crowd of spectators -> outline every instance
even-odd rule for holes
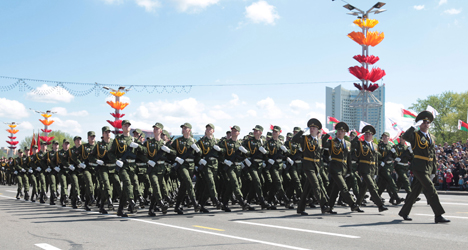
[[[437,145],[436,149],[436,153],[438,162],[437,163],[438,169],[436,175],[436,186],[438,183],[438,190],[451,190],[458,189],[462,191],[468,191],[468,140],[464,143],[461,141],[452,144],[444,143],[444,145]]]

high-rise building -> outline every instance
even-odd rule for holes
[[[359,131],[360,122],[362,118],[362,108],[355,108],[349,106],[352,102],[359,94],[359,90],[347,90],[340,85],[334,88],[326,87],[326,116],[334,117],[340,121],[346,122],[350,128]],[[379,137],[385,130],[385,85],[381,85],[377,90],[373,92],[374,96],[383,104],[380,107],[368,108],[368,122],[376,128],[376,137]],[[330,130],[333,130],[333,125],[327,123],[326,127]]]

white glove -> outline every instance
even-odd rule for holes
[[[394,161],[400,162],[401,160],[402,159],[398,157],[394,159],[396,160]]]
[[[302,152],[303,152],[303,150],[301,146],[299,146],[299,151]]]
[[[122,161],[118,160],[117,159],[116,164],[118,167],[122,167],[124,164]]]
[[[385,164],[384,162],[381,162],[381,165],[382,167],[386,165]]]
[[[221,149],[218,145],[214,145],[213,148],[214,149],[217,151],[220,151]]]
[[[377,178],[377,175],[374,175],[374,180],[378,179]]]
[[[286,147],[283,145],[280,147],[282,151],[283,150],[285,152],[287,152],[288,151]]]
[[[36,171],[38,171],[38,172],[42,170],[39,166],[38,168],[37,166]]]
[[[243,165],[242,161],[241,164],[242,169],[244,169],[246,167],[244,163]]]
[[[176,160],[179,164],[183,164],[184,163],[184,159],[177,157],[176,156],[175,162]]]
[[[233,163],[231,162],[233,161],[226,160],[225,158],[224,163],[230,167]]]
[[[200,150],[198,146],[195,144],[195,143],[190,146],[198,153],[200,152]]]
[[[242,153],[247,153],[248,152],[245,147],[241,146],[238,148]]]
[[[416,122],[412,127],[416,129],[420,128],[419,127],[423,122],[423,120],[419,120],[421,121]]]
[[[73,171],[75,170],[75,167],[72,165],[70,165],[69,168],[72,172]]]
[[[22,172],[26,172],[26,170],[25,169],[21,169]]]
[[[308,132],[309,131],[309,127],[304,128],[302,129],[303,133],[304,134]]]
[[[19,173],[16,171],[14,171],[14,174],[17,175]]]
[[[162,150],[167,153],[170,153],[170,148],[164,145],[161,147],[161,151]]]
[[[346,178],[350,176],[350,174],[346,174],[345,177]]]
[[[172,167],[175,167],[177,164],[178,163],[173,163]]]
[[[195,171],[199,172],[198,171],[198,166],[195,166]]]
[[[129,146],[133,148],[136,148],[140,145],[134,142],[131,142],[131,144]]]
[[[4,170],[4,167],[0,168],[3,170]]]
[[[283,169],[286,169],[288,167],[286,166],[288,165],[284,164],[282,165]]]
[[[96,163],[99,165],[104,165],[104,162],[101,160],[96,160]]]
[[[409,152],[412,153],[413,153],[413,151],[411,147],[408,147]]]
[[[433,180],[435,176],[435,174],[431,174],[430,179]]]
[[[151,167],[154,167],[156,163],[154,161],[150,160],[147,162]]]
[[[333,160],[332,159],[331,155],[330,157],[329,155],[329,161]]]
[[[60,169],[59,167],[55,167],[54,169],[57,173],[58,171],[59,173]]]
[[[205,159],[201,159],[199,162],[199,165],[206,165],[207,161]]]
[[[51,172],[51,168],[49,166],[45,171],[50,173]]]
[[[80,168],[85,169],[86,167],[87,166],[83,163],[80,163],[79,166]]]
[[[391,152],[396,153],[396,151],[393,147],[391,150]]]
[[[246,158],[244,161],[247,165],[249,167],[250,167],[252,163],[251,162],[250,160]]]
[[[269,159],[268,162],[273,165],[275,162],[273,159]]]
[[[263,146],[261,146],[260,148],[259,146],[259,151],[264,154],[268,153],[267,152]]]
[[[31,169],[30,168],[28,172],[30,173],[33,173],[33,170]]]
[[[292,165],[294,165],[294,161],[288,157],[287,156],[287,161]]]
[[[266,166],[266,165],[263,161],[262,165],[264,169]]]

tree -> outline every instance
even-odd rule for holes
[[[423,100],[419,99],[409,108],[419,112],[426,110],[427,106],[429,105],[435,108],[440,114],[435,118],[430,130],[436,137],[436,143],[442,144],[443,142],[453,143],[460,140],[465,141],[468,137],[467,132],[458,130],[458,120],[466,121],[467,117],[468,105],[467,101],[468,99],[468,92],[460,93],[456,93],[450,91],[437,95],[432,95]]]
[[[61,131],[59,129],[48,134],[48,136],[54,136],[54,139],[52,140],[55,140],[59,142],[59,146],[61,147],[63,142],[63,139],[67,139],[71,142],[73,141],[73,137],[69,134]],[[20,145],[18,149],[23,149],[26,147],[30,148],[29,147],[31,146],[32,136],[32,135],[27,137],[18,145]],[[48,150],[50,150],[52,149],[52,145],[48,145]],[[35,140],[37,140],[37,134],[35,134]]]

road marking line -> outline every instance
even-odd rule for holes
[[[287,227],[272,225],[256,223],[251,222],[239,221],[235,221],[233,222],[239,223],[253,225],[268,227],[283,229],[295,231],[298,231],[311,233],[322,234],[326,235],[342,237],[349,238],[362,238],[359,236],[348,235],[342,234],[332,233],[320,231],[310,230],[302,229]]]
[[[224,231],[226,230],[220,229],[219,229],[207,227],[195,225],[192,226],[194,227],[206,229],[218,231]]]
[[[7,190],[6,189],[7,192],[16,193],[17,193],[17,191]]]
[[[468,217],[452,216],[448,216],[444,215],[444,217],[451,218],[466,219],[468,219]],[[432,215],[428,214],[416,214],[414,215],[425,216],[429,216],[434,217],[433,213]]]
[[[445,202],[441,202],[441,204],[450,205],[461,205],[468,206],[468,203],[457,203]]]
[[[178,226],[156,222],[139,219],[131,218],[126,218],[126,219],[152,224],[168,227],[184,230],[196,232],[213,235],[240,240],[258,243],[268,245],[274,246],[291,249],[301,250],[305,250],[306,248],[295,247],[293,246],[281,244],[270,242],[259,240],[230,235],[218,233],[207,231],[198,230],[198,229],[189,228]]]
[[[12,199],[16,199],[16,198],[2,195],[0,195],[0,197]]]
[[[46,243],[39,243],[34,245],[36,246],[43,249],[48,250],[62,250],[58,248]]]

